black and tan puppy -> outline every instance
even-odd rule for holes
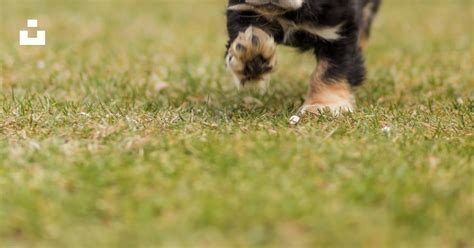
[[[276,64],[275,47],[277,43],[295,47],[305,51],[313,51],[319,63],[311,76],[310,81],[309,91],[301,111],[317,113],[326,109],[336,113],[351,111],[355,108],[355,101],[350,88],[361,84],[364,79],[365,73],[364,61],[362,51],[370,32],[370,26],[377,11],[381,0],[229,0],[227,14],[228,21],[227,26],[230,39],[227,46],[226,63],[239,86],[247,84],[265,81],[270,73],[274,71]]]

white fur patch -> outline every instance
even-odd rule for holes
[[[241,81],[237,75],[234,70],[234,68],[244,66],[237,62],[234,56],[233,56],[229,53],[226,58],[226,66],[227,68],[230,72],[232,76],[234,82],[238,89],[240,89],[241,85]]]
[[[307,112],[316,113],[317,115],[319,111],[323,111],[328,110],[333,114],[337,116],[345,112],[353,112],[355,108],[355,100],[352,95],[349,97],[338,94],[333,93],[329,91],[324,93],[324,97],[327,102],[323,104],[319,103],[315,104],[307,104],[303,105],[300,111],[301,114],[305,114]]]
[[[301,24],[297,24],[293,22],[283,18],[278,18],[277,20],[282,27],[285,32],[284,43],[291,44],[291,38],[295,32],[302,31],[313,35],[321,38],[328,41],[335,41],[341,39],[342,37],[339,32],[344,23],[341,23],[337,25],[332,27],[320,26],[316,26],[306,23]]]
[[[312,113],[317,114],[321,111],[323,112],[327,110],[331,112],[333,115],[337,116],[345,112],[352,112],[354,111],[354,107],[352,103],[345,101],[343,102],[342,102],[330,104],[321,105],[323,104],[306,105],[302,106],[300,113],[302,114],[306,114],[308,112]]]
[[[340,39],[341,35],[339,34],[340,30],[343,25],[343,23],[342,23],[332,27],[315,27],[310,25],[304,24],[301,27],[301,29],[307,32],[322,38],[328,41],[335,41]]]
[[[228,10],[239,11],[255,11],[258,9],[250,5],[246,4],[237,4],[235,5],[230,6],[229,5]]]
[[[277,1],[273,0],[274,1],[268,0],[245,0],[245,4],[254,5],[252,6],[257,6],[269,4],[272,4],[288,10],[295,10],[300,8],[303,6],[304,0],[281,0]]]

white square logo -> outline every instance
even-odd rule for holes
[[[30,37],[29,35],[29,31],[27,30],[20,30],[19,35],[20,46],[42,46],[46,45],[46,31],[44,30],[38,30],[35,37]],[[36,19],[28,19],[27,22],[27,27],[32,28],[37,28],[38,26],[38,20]]]

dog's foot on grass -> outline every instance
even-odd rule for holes
[[[306,104],[301,107],[301,114],[310,113],[318,115],[325,112],[328,112],[334,115],[334,116],[338,116],[343,113],[349,112],[353,112],[354,110],[354,104],[347,102],[343,102],[345,103],[324,104]]]
[[[324,85],[318,86],[319,90],[309,95],[301,109],[302,114],[309,112],[309,113],[318,114],[329,111],[331,113],[336,116],[346,112],[353,112],[355,108],[355,100],[353,95],[350,89],[350,86],[345,83],[335,83],[331,85]]]
[[[237,38],[232,43],[229,48],[226,60],[227,65],[233,75],[238,87],[244,86],[250,82],[264,82],[268,80],[268,74],[274,70],[276,65],[276,47],[274,39],[264,31],[250,25],[245,32],[240,32]]]

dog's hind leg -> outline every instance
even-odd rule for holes
[[[327,110],[337,115],[343,112],[352,112],[355,108],[355,99],[352,92],[352,87],[362,84],[365,74],[365,68],[361,51],[357,46],[357,36],[354,34],[349,36],[348,40],[332,43],[321,43],[315,51],[318,59],[318,64],[310,79],[309,91],[304,104],[300,111],[303,113],[308,112],[318,114]]]

